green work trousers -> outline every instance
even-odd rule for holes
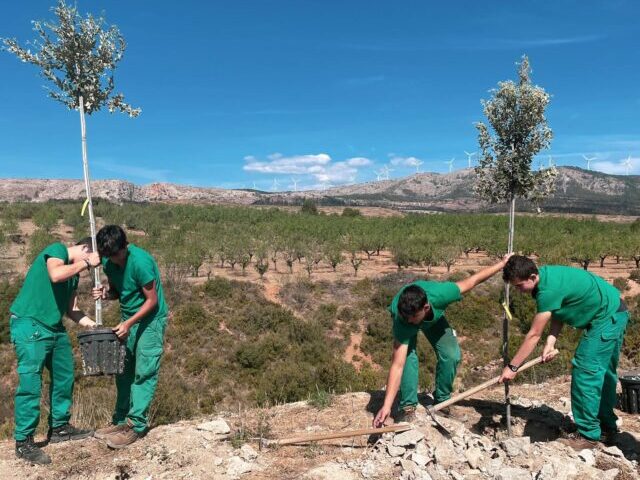
[[[126,343],[126,353],[124,369],[123,373],[116,376],[117,395],[115,409],[112,419],[113,424],[122,424],[128,421],[135,432],[142,434],[148,429],[148,412],[156,390],[163,346],[163,342],[166,325],[166,318],[155,318],[150,320],[144,320],[133,325],[130,330]]]
[[[458,365],[461,359],[461,353],[455,333],[443,315],[439,320],[430,325],[425,325],[421,329],[434,349],[437,359],[435,379],[434,403],[439,403],[450,398]],[[418,405],[418,394],[419,364],[416,350],[417,334],[409,343],[407,356],[402,375],[400,389],[400,408]]]
[[[22,441],[34,434],[40,419],[40,409],[42,374],[44,366],[49,370],[50,378],[49,398],[50,402],[49,427],[54,428],[67,424],[70,418],[74,380],[74,365],[71,344],[67,333],[64,329],[58,331],[50,330],[36,320],[11,316],[10,323],[10,336],[16,352],[19,383],[15,395],[15,424],[14,437],[16,441]]]
[[[615,428],[617,418],[613,409],[616,404],[617,368],[624,334],[629,317],[628,311],[623,311],[615,314],[605,320],[592,324],[590,328],[584,330],[573,360],[571,391],[572,409],[574,420],[580,434],[590,439],[598,441],[601,434],[601,427]]]

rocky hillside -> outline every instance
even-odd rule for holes
[[[455,407],[451,418],[441,419],[453,434],[449,439],[435,429],[421,406],[411,430],[402,433],[334,440],[288,446],[260,448],[260,438],[270,439],[287,438],[295,434],[347,430],[369,427],[373,413],[379,408],[382,394],[354,393],[335,397],[331,405],[320,408],[301,402],[266,409],[221,413],[215,416],[158,427],[126,450],[114,451],[93,438],[83,442],[63,443],[44,447],[54,461],[51,466],[31,466],[14,458],[12,441],[0,442],[0,478],[49,479],[217,479],[279,480],[284,479],[326,480],[386,479],[421,480],[467,479],[522,480],[621,480],[638,478],[638,441],[640,430],[637,417],[621,413],[623,433],[619,433],[613,446],[599,445],[596,449],[577,452],[557,441],[561,427],[571,430],[569,391],[569,378],[545,384],[513,386],[513,437],[507,438],[501,422],[503,409],[501,388],[483,392]]]
[[[485,211],[493,209],[479,203],[472,193],[474,174],[472,170],[466,169],[447,174],[419,173],[404,178],[337,187],[321,191],[287,192],[272,193],[250,190],[233,190],[213,188],[200,188],[173,184],[159,183],[141,186],[118,180],[105,180],[92,182],[92,191],[95,197],[107,199],[114,202],[172,202],[226,204],[262,204],[283,205],[300,204],[303,198],[312,198],[320,203],[331,205],[380,206],[408,210],[460,211]],[[560,167],[556,195],[545,203],[544,208],[548,211],[596,214],[640,215],[640,176],[615,176],[573,167]],[[85,195],[82,180],[0,179],[0,201],[36,201],[81,199]],[[492,208],[503,210],[502,206]]]

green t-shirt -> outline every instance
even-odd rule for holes
[[[420,329],[424,330],[425,332],[443,316],[446,308],[450,304],[462,299],[460,290],[456,283],[452,282],[420,281],[416,281],[410,285],[415,285],[424,290],[427,296],[427,300],[430,305],[433,312],[433,317],[430,321],[425,320],[418,325],[412,325],[402,318],[398,310],[398,302],[401,294],[409,285],[407,285],[400,290],[393,299],[391,304],[388,308],[392,316],[393,322],[393,335],[395,340],[402,344],[408,344],[417,334]]]
[[[610,317],[620,306],[620,292],[602,278],[592,273],[578,268],[552,265],[539,267],[539,281],[535,295],[538,312],[551,312],[553,319],[560,321],[576,328],[584,328],[592,323]]]
[[[63,282],[53,283],[50,278],[47,268],[47,259],[56,258],[63,260],[65,265],[70,264],[67,247],[61,243],[57,242],[48,246],[37,256],[29,269],[22,287],[11,307],[9,312],[18,317],[29,317],[52,329],[63,329],[62,317],[67,312],[70,300],[78,285],[79,276],[76,275]]]
[[[168,309],[164,297],[158,266],[153,258],[149,253],[133,244],[129,244],[127,258],[123,269],[106,258],[102,259],[104,271],[110,282],[118,292],[121,311],[121,317],[123,321],[131,317],[139,310],[146,299],[143,292],[142,287],[154,280],[159,303],[146,319],[167,317]]]

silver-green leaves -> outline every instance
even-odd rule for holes
[[[528,58],[524,56],[519,67],[519,82],[508,81],[500,82],[498,89],[492,91],[492,99],[482,102],[484,113],[494,133],[482,121],[476,124],[481,152],[479,163],[475,170],[477,177],[474,192],[483,199],[492,203],[504,203],[518,197],[536,202],[553,193],[557,171],[553,166],[536,172],[531,171],[531,164],[534,157],[538,152],[549,147],[552,137],[552,132],[546,122],[545,110],[550,101],[550,97],[543,88],[532,84],[530,78],[530,68]]]
[[[117,64],[122,58],[126,47],[125,40],[116,26],[106,26],[104,17],[94,18],[90,13],[83,19],[75,7],[65,4],[64,0],[59,0],[57,5],[53,9],[57,22],[33,21],[33,27],[39,38],[27,44],[30,48],[22,48],[15,39],[2,38],[3,49],[16,55],[20,60],[40,67],[42,75],[58,88],[48,90],[50,97],[66,105],[69,109],[77,110],[79,106],[79,98],[83,96],[85,113],[90,114],[106,106],[110,112],[120,111],[134,118],[140,114],[141,109],[133,107],[126,103],[122,93],[114,93],[114,79],[113,74]]]

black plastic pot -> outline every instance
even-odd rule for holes
[[[82,332],[77,335],[81,351],[83,366],[83,376],[110,375],[123,373],[125,356],[125,346],[113,332],[110,328],[103,328]]]
[[[632,375],[624,375],[620,377],[622,389],[621,405],[620,406],[621,410],[628,413],[639,413],[640,407],[639,403],[640,401],[640,374],[634,374]]]

